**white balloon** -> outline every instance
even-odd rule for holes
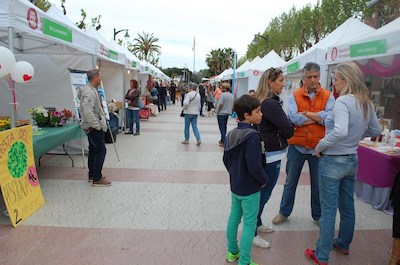
[[[2,46],[0,46],[0,78],[1,78],[10,73],[16,63],[14,54],[7,48]]]
[[[19,61],[15,63],[14,67],[10,73],[12,78],[15,82],[22,83],[26,83],[30,81],[33,78],[34,74],[34,70],[33,66],[29,63],[25,61]]]

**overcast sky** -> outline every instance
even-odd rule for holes
[[[129,33],[132,39],[142,32],[153,33],[159,40],[158,44],[161,46],[162,54],[160,58],[160,65],[164,68],[175,67],[182,68],[186,65],[193,72],[193,54],[192,50],[194,37],[196,37],[195,62],[195,71],[208,68],[205,62],[206,55],[213,49],[230,47],[236,50],[239,58],[244,55],[255,34],[264,31],[271,19],[290,9],[293,5],[298,9],[309,3],[313,6],[318,0],[286,0],[268,1],[264,0],[252,1],[200,0],[196,1],[169,0],[154,0],[142,1],[118,0],[110,1],[100,0],[94,1],[66,0],[67,16],[74,22],[80,21],[80,10],[84,9],[87,14],[86,22],[89,23],[91,18],[100,14],[102,27],[99,31],[106,40],[111,40],[113,36],[113,29],[129,29]],[[53,4],[61,9],[60,0],[49,0]],[[125,32],[117,34],[117,38],[123,39]]]

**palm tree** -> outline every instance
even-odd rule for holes
[[[212,75],[216,75],[220,73],[224,70],[229,68],[233,66],[234,52],[235,51],[231,48],[225,48],[223,49],[211,50],[209,54],[206,55],[206,62],[209,68],[210,68],[210,72]]]
[[[129,50],[135,54],[140,60],[145,60],[153,64],[157,64],[159,60],[157,56],[161,55],[161,47],[155,43],[159,41],[159,39],[153,36],[153,33],[147,33],[143,32],[142,35],[138,33],[138,37],[133,40],[133,44],[129,44],[128,49]]]

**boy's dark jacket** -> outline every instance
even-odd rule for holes
[[[231,190],[235,195],[246,196],[260,191],[262,185],[266,185],[268,178],[264,170],[263,165],[265,165],[265,156],[262,155],[262,148],[259,133],[248,124],[244,123],[238,123],[238,127],[229,132],[226,138],[225,143],[223,159],[224,164],[228,171],[230,176],[230,182]]]

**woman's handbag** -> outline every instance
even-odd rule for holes
[[[184,117],[184,110],[182,110],[180,116],[180,117]],[[189,102],[189,105],[191,101],[194,100],[194,99],[197,95],[197,91],[195,95]]]

